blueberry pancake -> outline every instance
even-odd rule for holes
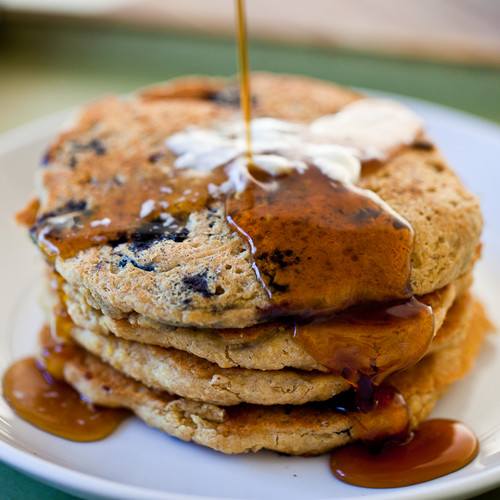
[[[465,189],[432,142],[418,116],[401,104],[374,98],[328,83],[295,76],[256,74],[252,76],[253,113],[251,155],[245,142],[236,83],[232,80],[189,77],[147,88],[129,97],[108,96],[87,105],[50,146],[36,174],[36,199],[18,216],[47,260],[48,286],[42,299],[52,336],[50,348],[42,338],[40,360],[50,372],[50,352],[68,352],[61,372],[68,383],[95,405],[128,408],[147,423],[181,439],[193,441],[230,454],[265,448],[291,454],[318,454],[355,440],[379,441],[417,426],[431,411],[439,397],[471,368],[489,324],[470,292],[473,267],[479,255],[482,220],[478,200]]]
[[[187,82],[187,95],[182,94],[182,79],[171,87],[159,88],[126,99],[106,98],[84,108],[72,129],[63,133],[48,151],[43,166],[38,170],[37,191],[39,206],[33,231],[39,244],[54,257],[56,270],[96,308],[112,318],[124,318],[131,314],[169,325],[214,328],[243,328],[263,321],[262,311],[272,307],[269,298],[256,278],[248,245],[228,224],[224,216],[223,202],[206,192],[206,185],[221,185],[220,173],[174,168],[176,157],[165,144],[166,138],[191,126],[204,127],[234,119],[237,112],[233,102],[218,98],[235,84],[209,82],[205,93],[198,89],[195,99],[192,94],[193,80]],[[476,255],[482,222],[477,200],[466,191],[429,141],[416,140],[411,147],[404,148],[373,172],[360,177],[358,184],[378,195],[409,222],[415,233],[411,258],[411,287],[414,295],[423,295],[445,286],[470,270]],[[253,80],[256,115],[307,123],[340,109],[362,96],[318,81],[257,74]],[[95,241],[81,245],[91,237],[66,227],[76,219],[91,229]],[[63,239],[78,232],[77,244],[56,252],[58,231]],[[319,308],[344,309],[342,298],[332,296],[320,304]],[[184,207],[190,190],[198,193],[196,199],[190,200],[188,214]],[[174,173],[179,188],[169,186],[168,177]],[[148,205],[157,195],[164,195],[154,208]],[[175,223],[165,225],[160,216],[175,218]],[[359,291],[358,302],[366,300]]]

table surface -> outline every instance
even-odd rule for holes
[[[5,15],[0,26],[0,133],[43,115],[81,103],[106,93],[126,93],[144,85],[185,74],[203,74],[229,76],[237,72],[234,40],[222,37],[203,37],[162,30],[149,31],[123,26],[94,25],[67,20],[63,23],[48,19],[34,19]],[[289,73],[298,73],[334,81],[345,85],[375,89],[407,95],[450,106],[500,123],[500,68],[477,65],[460,65],[369,55],[361,53],[294,45],[282,45],[251,41],[251,63],[253,69]],[[32,499],[57,500],[74,498],[27,477],[0,462],[0,499]],[[486,500],[500,499],[500,488],[476,498]]]

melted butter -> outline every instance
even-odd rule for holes
[[[382,99],[366,98],[351,103],[335,114],[322,117],[313,122],[310,127],[310,133],[324,138],[327,142],[355,148],[363,161],[370,160],[385,160],[404,145],[409,145],[422,134],[422,123],[419,117],[406,107],[398,102]]]
[[[429,420],[422,423],[409,441],[402,445],[398,446],[387,447],[378,454],[372,454],[363,446],[359,444],[349,445],[334,452],[331,458],[331,468],[334,475],[339,479],[347,483],[363,487],[378,488],[389,488],[407,486],[431,480],[461,469],[472,461],[478,453],[478,440],[474,433],[462,423],[450,420]]]
[[[245,190],[249,182],[259,180],[261,176],[275,177],[296,171],[303,172],[307,169],[307,164],[313,164],[331,179],[353,184],[360,178],[361,166],[356,150],[335,144],[315,142],[313,137],[307,136],[307,126],[283,121],[271,118],[257,118],[248,123],[251,134],[252,157],[250,164],[248,158],[248,141],[241,139],[244,131],[239,122],[231,122],[214,126],[211,130],[192,127],[169,137],[165,143],[178,157],[173,165],[178,169],[191,168],[204,173],[225,164],[229,182],[227,192],[241,192]]]
[[[239,177],[247,181],[250,177],[246,169],[255,167],[271,175],[277,175],[295,170],[304,171],[308,162],[314,164],[327,176],[334,180],[355,184],[359,177],[361,162],[365,173],[379,168],[381,164],[411,144],[423,134],[421,120],[411,111],[397,102],[368,98],[359,100],[346,106],[336,114],[321,117],[310,124],[292,123],[268,117],[262,117],[251,120],[251,104],[248,99],[249,91],[248,73],[241,80],[242,92],[241,102],[244,118],[243,128],[240,122],[217,123],[209,129],[190,127],[167,138],[166,144],[178,157],[175,163],[177,168],[190,167],[204,172],[232,161],[230,177],[238,177],[233,170],[240,170]],[[233,190],[243,191],[247,182],[242,185],[233,182]],[[237,161],[240,157],[245,161]]]

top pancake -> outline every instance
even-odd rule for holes
[[[91,247],[70,258],[57,257],[55,264],[57,271],[84,296],[92,297],[91,302],[109,316],[120,319],[133,311],[160,323],[183,326],[228,328],[249,326],[262,320],[260,311],[270,308],[270,300],[258,281],[251,266],[251,255],[245,241],[230,229],[225,220],[222,202],[213,201],[210,205],[190,214],[184,230],[147,243],[119,242]],[[214,122],[232,119],[237,111],[232,82],[191,78],[153,88],[129,99],[105,98],[85,108],[74,127],[61,135],[49,151],[47,164],[39,171],[38,194],[40,201],[38,217],[48,213],[68,213],[68,207],[91,209],[98,196],[105,197],[107,186],[124,181],[122,177],[147,178],[153,168],[169,171],[175,158],[164,144],[168,136],[191,125],[208,126]],[[374,191],[410,223],[415,233],[412,263],[411,287],[414,294],[423,295],[445,286],[469,270],[475,258],[481,227],[481,217],[477,200],[466,191],[435,148],[426,142],[403,150],[379,169],[362,177],[360,186]],[[252,90],[256,97],[255,116],[267,116],[307,123],[323,115],[333,113],[362,96],[355,92],[322,82],[290,76],[255,75],[252,80]]]

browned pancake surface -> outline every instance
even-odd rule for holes
[[[88,249],[71,258],[57,258],[56,267],[63,277],[88,299],[89,304],[117,320],[135,312],[153,321],[179,326],[239,328],[262,321],[262,311],[270,306],[269,299],[256,279],[246,243],[227,226],[221,202],[213,201],[210,206],[193,212],[180,232],[147,244],[120,243],[119,237],[112,245],[105,244]],[[74,127],[61,135],[49,152],[49,164],[39,171],[38,193],[40,200],[39,216],[60,210],[67,215],[69,209],[76,216],[91,212],[118,185],[132,176],[145,184],[155,181],[159,171],[171,172],[174,155],[165,147],[165,139],[173,133],[191,125],[205,126],[236,116],[237,110],[227,95],[234,83],[191,79],[159,87],[129,99],[107,98],[86,106]],[[422,295],[447,285],[471,268],[476,252],[481,226],[481,218],[477,200],[465,190],[435,148],[405,148],[381,169],[362,178],[360,185],[374,191],[409,221],[415,232],[411,284],[414,294]],[[307,122],[325,114],[334,113],[361,95],[334,85],[304,78],[285,76],[255,75],[253,88],[256,96],[255,115]],[[124,205],[134,203],[134,196],[124,194]],[[198,181],[186,175],[186,186]],[[334,303],[325,306],[336,308]]]

